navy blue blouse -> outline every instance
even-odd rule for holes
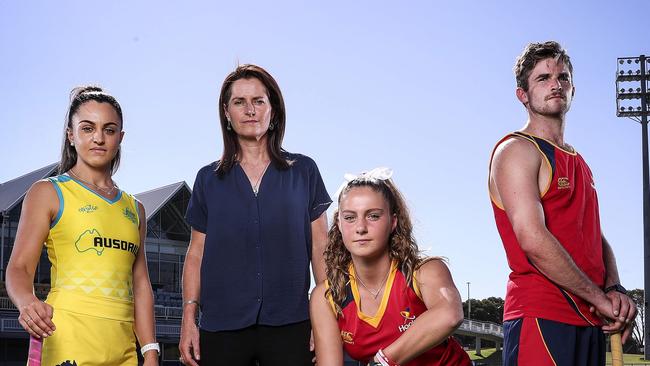
[[[185,219],[196,230],[206,234],[201,269],[201,286],[200,299],[201,307],[200,328],[209,331],[237,330],[256,324],[277,326],[308,320],[308,293],[310,282],[309,266],[311,257],[311,222],[319,218],[332,203],[315,162],[307,156],[287,153],[286,158],[295,162],[288,170],[279,170],[271,164],[262,178],[257,197],[253,192],[251,185],[241,166],[237,164],[221,179],[215,173],[218,161],[199,169]]]

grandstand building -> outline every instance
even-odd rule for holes
[[[192,191],[185,182],[179,182],[135,195],[145,206],[147,225],[146,245],[148,268],[155,298],[156,331],[158,340],[161,344],[161,365],[179,365],[178,345],[182,312],[181,280],[182,268],[190,236],[190,228],[184,220],[184,215]],[[0,186],[0,365],[25,365],[27,359],[28,343],[28,335],[19,324],[17,318],[19,313],[7,296],[5,284],[5,270],[12,250],[25,193],[33,183],[41,179],[56,175],[57,164],[52,164],[1,184]],[[35,273],[35,292],[39,298],[44,299],[50,288],[50,265],[44,249]]]

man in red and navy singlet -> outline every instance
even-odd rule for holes
[[[558,43],[550,42],[529,44],[515,64],[518,100],[526,107],[529,119],[522,130],[507,135],[498,142],[492,154],[489,177],[489,189],[497,227],[502,240],[511,271],[508,282],[504,310],[504,340],[503,365],[521,365],[588,366],[605,364],[605,337],[603,331],[625,331],[623,339],[630,333],[625,323],[634,319],[636,308],[620,283],[613,251],[601,231],[597,193],[592,173],[582,156],[572,147],[564,142],[565,115],[569,110],[574,91],[570,58]]]

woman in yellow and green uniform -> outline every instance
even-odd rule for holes
[[[120,146],[124,133],[121,107],[115,98],[98,87],[88,86],[73,89],[66,120],[59,175],[36,183],[30,189],[25,198],[13,251],[7,269],[7,292],[20,312],[19,322],[30,335],[29,365],[137,365],[136,335],[141,347],[146,365],[157,365],[159,348],[155,340],[152,291],[146,264],[144,241],[146,222],[143,206],[132,196],[120,190],[111,178],[120,161]],[[51,265],[51,288],[45,303],[35,297],[33,290],[34,274],[44,242]]]

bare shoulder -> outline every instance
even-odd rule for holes
[[[143,214],[145,213],[145,208],[143,204],[138,200],[136,200],[138,207],[139,211]]]
[[[59,198],[52,182],[45,180],[41,180],[34,183],[27,192],[25,198],[24,205],[30,206],[34,205],[36,207],[52,209],[58,209],[59,203]]]
[[[142,219],[144,219],[143,221],[146,225],[146,214],[144,205],[140,201],[136,199],[136,203],[138,211],[138,213]]]
[[[513,137],[502,142],[495,150],[493,161],[493,166],[511,165],[514,165],[524,161],[533,162],[541,162],[541,157],[536,147],[529,141],[524,138],[518,137]]]
[[[439,257],[433,257],[425,260],[423,264],[420,265],[417,271],[416,276],[418,283],[425,283],[429,280],[434,279],[447,278],[451,276],[450,271],[444,259]]]
[[[489,174],[489,189],[492,200],[500,207],[504,206],[504,199],[503,195],[509,193],[521,193],[521,187],[528,187],[533,195],[538,195],[542,188],[539,182],[540,169],[542,168],[542,156],[537,148],[534,144],[522,137],[513,137],[500,144],[496,149],[493,157]]]
[[[315,299],[320,299],[325,300],[325,296],[327,289],[327,287],[324,281],[319,284],[312,290],[310,298],[312,302]]]
[[[26,195],[42,198],[52,197],[56,197],[57,195],[56,191],[54,187],[53,183],[46,179],[35,182],[29,189]]]
[[[310,310],[312,319],[316,318],[320,318],[320,316],[325,316],[330,317],[324,314],[335,314],[335,312],[326,296],[327,292],[327,288],[324,281],[315,287],[312,291],[310,297]]]

